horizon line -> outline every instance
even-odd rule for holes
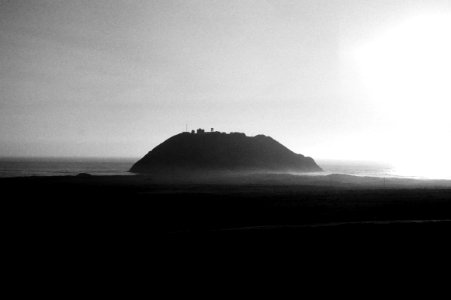
[[[104,160],[113,159],[117,160],[118,159],[141,159],[143,156],[99,156],[95,155],[87,156],[73,156],[63,155],[59,156],[43,155],[31,156],[19,155],[17,156],[0,156],[0,160],[3,159],[100,159]],[[346,158],[316,157],[310,156],[316,161],[342,161],[358,163],[356,162],[378,163],[382,163],[389,164],[390,162],[379,160],[361,158],[353,159]]]

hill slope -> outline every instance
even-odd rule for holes
[[[263,172],[267,171],[278,172],[309,172],[322,171],[312,158],[295,153],[270,137],[262,135],[249,137],[242,133],[227,133],[213,132],[196,134],[192,133],[181,133],[170,138],[156,147],[133,165],[130,171],[136,173],[141,173],[210,171],[250,171]]]

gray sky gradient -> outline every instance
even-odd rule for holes
[[[167,138],[184,130],[187,122],[190,129],[213,127],[218,130],[270,135],[296,152],[322,158],[380,159],[376,150],[382,142],[386,125],[365,97],[353,69],[347,65],[347,52],[375,36],[401,20],[425,11],[451,11],[450,1],[301,0],[297,1],[228,0],[218,1],[125,1],[103,0],[88,1],[0,0],[0,156],[141,156]]]

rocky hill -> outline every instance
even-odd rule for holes
[[[183,172],[227,171],[272,172],[311,172],[322,171],[313,159],[293,152],[269,136],[259,135],[252,137],[247,136],[243,133],[234,133],[208,132],[198,131],[199,133],[190,133],[186,132],[175,135],[156,147],[134,164],[130,171],[136,173]]]

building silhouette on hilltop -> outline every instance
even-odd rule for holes
[[[197,129],[195,132],[195,130],[191,130],[191,134],[203,134],[208,133],[212,133],[216,132],[214,130],[214,128],[211,128],[210,132],[205,132],[205,130],[201,128]]]

